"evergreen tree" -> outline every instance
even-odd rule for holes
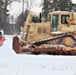
[[[61,12],[62,11],[72,11],[73,7],[72,4],[72,0],[59,0],[59,2],[58,6]]]
[[[3,7],[3,2],[4,1],[0,0],[0,28],[3,28],[4,26],[4,14],[3,13],[4,11],[2,7]]]
[[[73,4],[73,11],[76,12],[76,4]]]
[[[4,17],[4,21],[7,22],[7,17],[10,15],[8,14],[9,10],[7,8],[8,4],[8,0],[5,0],[3,3],[3,7],[4,13],[3,11]]]
[[[24,22],[26,22],[27,17],[28,13],[27,9],[24,13],[22,12],[18,17],[16,23],[16,31],[20,32],[18,31],[20,31],[20,27],[23,27],[24,26]]]
[[[48,18],[48,13],[51,11],[72,11],[73,7],[72,4],[72,0],[42,0],[42,4],[43,8],[42,9],[42,13],[44,17],[46,20],[47,22]]]
[[[51,5],[49,0],[44,0],[42,3],[43,6],[42,11],[42,15],[45,16],[43,17],[47,19],[45,19],[47,22],[48,17],[49,7]]]

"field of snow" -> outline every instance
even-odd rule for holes
[[[12,49],[12,37],[14,36],[10,35],[11,36],[7,35],[5,36],[6,40],[5,39],[4,43],[1,47],[0,45],[0,75],[76,75],[76,56],[62,56],[60,55],[61,56],[55,55],[49,55],[43,54],[39,55],[25,54],[16,54]]]

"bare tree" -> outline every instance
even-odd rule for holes
[[[33,0],[17,0],[15,1],[22,2],[26,9],[27,10],[29,11],[34,7],[39,5],[39,1]]]
[[[35,0],[25,0],[26,8],[29,12],[33,7],[34,7],[38,5],[38,2]]]
[[[7,2],[7,6],[8,5],[14,2],[15,1],[21,2],[19,1],[21,0],[3,0],[3,2]]]
[[[3,6],[2,6],[4,10],[4,18],[5,22],[8,16],[7,12],[9,12],[8,7],[8,5],[10,5],[15,1],[19,1],[17,0],[3,0]]]

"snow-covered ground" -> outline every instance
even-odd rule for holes
[[[6,35],[5,38],[7,39],[3,42],[5,43],[0,47],[0,75],[76,75],[76,56],[60,56],[54,55],[56,56],[50,55],[43,55],[45,54],[40,55],[24,54],[16,54],[12,49],[12,37],[14,36],[10,35],[11,36]]]

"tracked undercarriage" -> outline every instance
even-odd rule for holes
[[[76,55],[76,39],[73,35],[69,34],[65,33],[67,34],[60,35],[53,37],[49,37],[51,38],[44,39],[30,43],[26,44],[27,43],[20,42],[22,43],[20,46],[19,42],[19,38],[16,36],[12,39],[14,40],[13,43],[13,49],[14,49],[16,53],[29,52],[36,54],[41,53],[55,54],[60,54],[61,55],[65,54],[70,55],[68,54],[72,55]],[[66,42],[67,39],[67,44]]]

